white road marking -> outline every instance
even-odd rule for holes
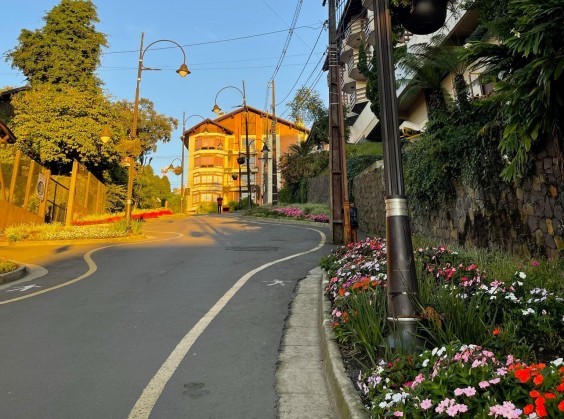
[[[148,418],[158,399],[162,393],[166,384],[170,379],[197,339],[237,292],[258,272],[278,263],[316,251],[323,247],[326,241],[326,237],[324,233],[318,230],[311,228],[307,228],[320,234],[321,238],[320,243],[315,247],[307,251],[288,256],[265,264],[252,270],[240,278],[216,303],[181,340],[150,381],[133,407],[127,419],[135,419]]]
[[[276,279],[272,281],[264,281],[262,282],[267,283],[267,287],[268,286],[280,285],[284,287],[285,285],[285,281],[280,280]]]
[[[97,270],[97,266],[92,259],[91,255],[98,251],[109,248],[128,245],[159,241],[167,241],[176,239],[182,237],[184,234],[173,232],[162,232],[165,233],[175,234],[176,236],[168,239],[146,240],[135,242],[129,242],[105,246],[93,249],[87,252],[83,257],[88,266],[88,270],[83,274],[78,277],[52,287],[51,287],[8,300],[0,301],[0,305],[7,304],[33,297],[42,294],[47,293],[72,284],[82,280],[92,275]]]
[[[19,287],[15,287],[11,289],[8,289],[7,292],[16,292],[14,291],[24,292],[30,289],[36,288],[40,288],[41,286],[33,284],[29,285]]]

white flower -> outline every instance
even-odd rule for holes
[[[551,363],[557,367],[563,364],[564,363],[564,359],[563,358],[559,358],[555,360],[551,362]]]
[[[522,279],[526,279],[526,274],[523,272],[519,272],[519,277]]]
[[[525,310],[521,310],[523,315],[525,316],[531,314],[535,314],[535,311],[533,309],[529,308]]]
[[[429,363],[429,359],[425,359],[422,364],[423,367],[427,367],[427,366]]]

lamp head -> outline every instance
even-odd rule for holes
[[[270,150],[267,145],[268,144],[264,143],[262,149],[261,148],[261,153],[266,153],[270,152]]]
[[[190,74],[191,72],[185,63],[183,63],[178,70],[175,71],[182,77],[184,77]]]
[[[217,104],[218,103],[215,103],[213,108],[212,111],[213,112],[217,114],[218,114],[222,111],[221,110]]]
[[[112,134],[110,129],[106,126],[104,126],[101,131],[100,136],[101,141],[105,144],[109,142],[111,138]]]
[[[168,166],[167,170],[169,171],[173,171],[174,170],[174,166],[172,163]]]

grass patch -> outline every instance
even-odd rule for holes
[[[11,226],[5,229],[1,238],[9,242],[41,241],[58,240],[97,239],[120,238],[141,234],[141,223],[137,221],[132,221],[130,228],[126,221],[122,220],[114,223],[108,224],[77,226],[66,226],[57,223],[40,225],[26,224],[15,226]]]
[[[11,261],[4,258],[5,257],[0,257],[0,274],[2,274],[10,272],[15,270],[20,266],[14,262]]]

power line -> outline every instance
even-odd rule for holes
[[[182,47],[188,47],[203,46],[205,45],[221,43],[237,41],[253,38],[272,35],[285,32],[290,32],[299,29],[318,29],[320,26],[303,25],[298,27],[287,29],[243,36],[232,38],[202,42],[187,44],[182,45]],[[108,55],[128,53],[138,53],[140,50],[121,50],[123,51],[118,51],[102,52],[102,55]],[[164,46],[152,48],[152,50],[162,50],[178,48],[175,46]]]
[[[280,57],[279,61],[273,74],[270,78],[270,80],[274,80],[284,59],[286,53],[296,26],[295,26],[302,6],[303,0],[298,0],[298,4],[297,4],[293,19],[290,30],[288,32],[287,38]]]
[[[276,106],[280,106],[290,95],[293,91],[300,79],[308,64],[311,57],[312,56],[316,46],[325,28],[325,24],[324,24],[318,36],[305,64],[295,82],[290,90],[286,96],[280,102],[276,104]]]

